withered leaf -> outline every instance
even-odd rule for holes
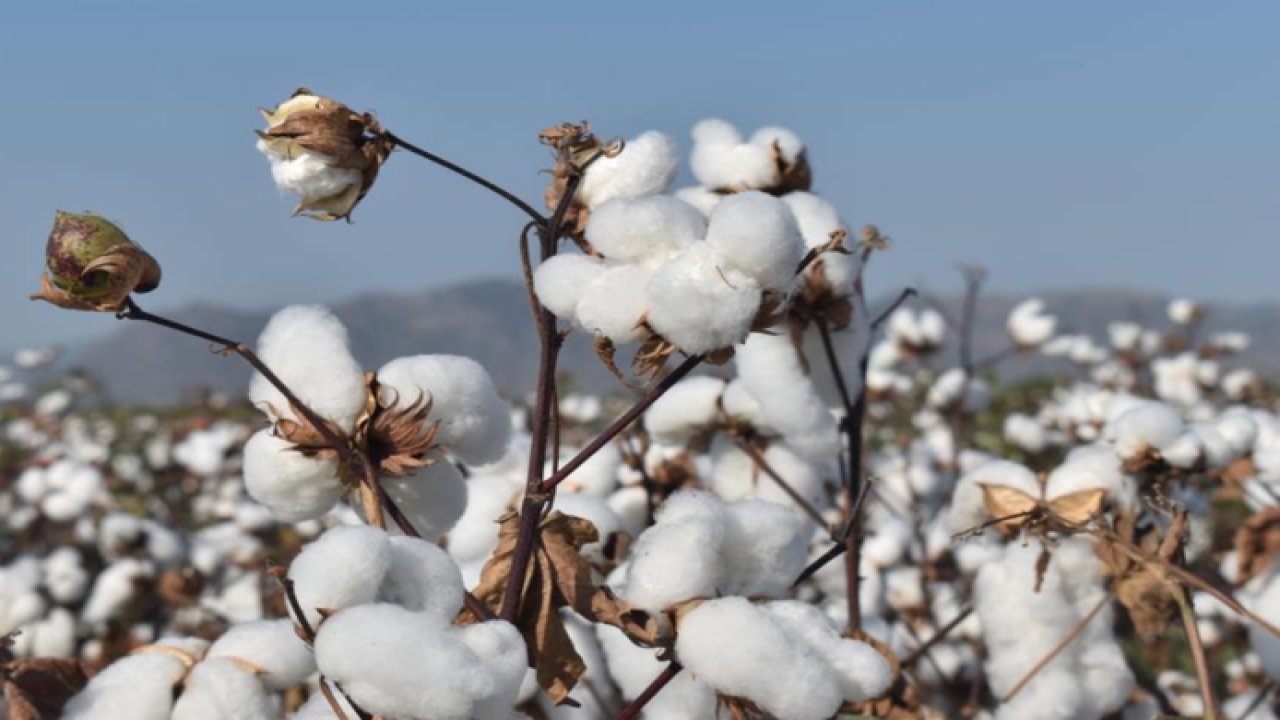
[[[1266,570],[1280,551],[1280,508],[1268,507],[1250,517],[1234,536],[1234,546],[1237,555],[1238,583],[1244,583]]]
[[[978,483],[982,490],[986,509],[997,520],[995,524],[1003,531],[1010,532],[1029,524],[1047,522],[1060,529],[1085,523],[1098,514],[1102,509],[1106,494],[1105,488],[1094,488],[1073,492],[1050,499],[1036,498],[1018,489],[1002,485]]]
[[[32,658],[8,661],[4,667],[4,695],[8,720],[55,720],[60,717],[65,703],[86,685],[90,674],[79,660],[64,658]]]
[[[538,683],[557,704],[564,702],[587,668],[573,645],[560,614],[560,608],[569,608],[589,621],[608,624],[618,628],[638,644],[655,645],[659,642],[657,620],[613,595],[609,588],[595,585],[590,562],[580,554],[583,546],[598,539],[598,532],[588,520],[553,511],[541,523],[536,547],[524,586],[523,601],[516,623],[525,639],[529,653],[529,664],[536,669]],[[519,517],[512,512],[500,520],[499,545],[482,570],[480,582],[473,592],[486,605],[498,612],[510,573],[518,534]],[[469,611],[464,611],[458,621],[466,623],[478,621]]]
[[[1102,488],[1094,488],[1071,493],[1054,498],[1047,502],[1047,506],[1052,513],[1074,524],[1083,524],[1100,512],[1106,495],[1106,490]]]

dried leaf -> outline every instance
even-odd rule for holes
[[[1075,492],[1060,496],[1048,501],[1047,506],[1050,512],[1067,521],[1074,524],[1083,524],[1095,516],[1101,511],[1107,491],[1103,488],[1094,488]]]
[[[1233,544],[1237,554],[1238,583],[1243,584],[1269,568],[1280,550],[1280,508],[1268,507],[1250,517],[1236,533]]]
[[[608,338],[604,336],[596,336],[594,343],[594,349],[597,356],[609,371],[619,382],[628,387],[636,387],[632,383],[626,380],[616,363],[615,357],[616,353],[616,348],[613,342]]]
[[[1008,529],[1020,527],[1025,521],[1039,506],[1039,500],[1017,489],[1002,485],[996,485],[980,483],[984,499],[984,503],[989,514],[996,518],[1004,518],[997,525],[1002,529]]]
[[[79,660],[64,658],[33,658],[8,661],[3,667],[6,716],[8,720],[55,720],[60,717],[65,703],[86,686],[90,674]]]
[[[580,554],[583,546],[598,539],[598,532],[589,521],[554,511],[541,522],[536,547],[522,593],[523,601],[516,623],[525,638],[529,653],[530,666],[536,669],[539,684],[557,704],[563,702],[585,671],[585,664],[570,640],[559,609],[568,607],[590,621],[614,625],[638,643],[650,645],[658,644],[658,626],[655,619],[615,597],[609,589],[595,584],[590,563]],[[501,520],[498,547],[483,569],[474,594],[496,612],[499,608],[510,573],[518,535],[519,519],[513,512]],[[467,610],[458,619],[465,623],[479,620]]]

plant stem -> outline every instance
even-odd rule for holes
[[[412,144],[390,132],[384,131],[383,136],[395,145],[457,174],[488,190],[501,197],[519,209],[541,226],[545,226],[548,222],[540,213],[513,193],[473,172],[424,149]]]
[[[658,399],[674,385],[686,376],[702,362],[705,356],[695,355],[687,358],[674,370],[663,378],[629,409],[606,428],[557,471],[540,484],[540,491],[546,493],[552,490],[600,450],[626,429]]]
[[[742,438],[734,435],[733,440],[738,447],[751,458],[755,465],[781,489],[788,497],[794,503],[820,527],[827,528],[827,521],[818,510],[810,501],[799,494],[767,461],[758,449]],[[833,541],[836,534],[831,533]]]
[[[972,614],[974,607],[968,606],[950,621],[936,632],[930,639],[922,643],[901,660],[900,665],[904,668],[909,667],[921,657],[928,653],[930,649],[944,639],[967,618]]]
[[[1195,616],[1185,588],[1176,583],[1169,583],[1169,590],[1178,606],[1190,653],[1192,657],[1203,705],[1203,720],[1220,720],[1212,680],[1204,648],[1199,634]]]
[[[645,690],[623,709],[616,720],[634,720],[648,703],[683,669],[678,662],[672,661],[650,684]]]

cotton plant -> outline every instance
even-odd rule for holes
[[[501,458],[510,435],[510,416],[486,371],[469,358],[444,355],[422,355],[395,359],[367,377],[349,351],[345,327],[327,309],[311,306],[294,306],[278,312],[264,329],[259,345],[261,356],[280,380],[293,389],[299,402],[321,417],[331,432],[350,440],[374,470],[379,488],[403,511],[418,532],[430,537],[442,537],[460,517],[466,506],[466,482],[456,463],[484,464]],[[367,488],[368,479],[352,477],[353,469],[281,390],[260,373],[251,384],[250,397],[273,424],[250,438],[244,449],[245,483],[249,494],[286,522],[319,518],[355,485]],[[367,514],[382,506],[362,494],[362,510]]]

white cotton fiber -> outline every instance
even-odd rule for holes
[[[786,203],[776,197],[760,192],[744,192],[727,197],[718,204],[710,217],[706,232],[706,242],[717,249],[730,265],[755,279],[762,287],[783,290],[791,286],[804,251],[804,243],[794,216]]]
[[[1111,419],[1104,428],[1104,436],[1114,447],[1117,454],[1123,459],[1127,460],[1139,458],[1149,450],[1157,451],[1175,442],[1183,433],[1183,422],[1177,412],[1167,405],[1157,402],[1142,402]]]
[[[91,625],[98,625],[118,616],[139,591],[138,582],[154,576],[154,567],[148,562],[136,558],[128,557],[116,561],[96,576],[90,595],[81,611],[81,621]]]
[[[462,627],[459,633],[461,642],[483,662],[492,681],[490,690],[477,698],[473,716],[476,720],[515,720],[521,716],[512,713],[528,666],[528,651],[520,631],[510,623],[503,621],[489,621]]]
[[[745,500],[729,505],[727,509],[723,553],[726,565],[721,571],[724,577],[719,589],[723,594],[732,595],[780,597],[785,595],[806,565],[808,531],[796,513],[778,504],[764,500]]]
[[[675,647],[677,656],[687,670],[723,694],[750,699],[772,715],[792,720],[826,720],[834,715],[841,704],[841,680],[826,662],[808,644],[796,638],[766,610],[738,597],[726,597],[707,601],[687,614],[680,623]]]
[[[1124,473],[1119,460],[1109,447],[1103,444],[1075,447],[1060,465],[1051,472],[1046,480],[1045,495],[1050,500],[1075,492],[1098,488],[1106,490],[1106,504],[1126,512],[1137,506],[1138,498],[1137,488],[1133,478]]]
[[[779,175],[771,150],[767,147],[743,142],[740,133],[727,122],[717,119],[708,119],[697,123],[692,130],[694,145],[690,159],[690,167],[696,179],[703,185],[712,189],[731,189],[736,190],[766,188],[776,184]]]
[[[823,461],[833,458],[841,445],[835,420],[803,366],[800,357],[786,334],[777,335],[754,333],[738,348],[734,359],[740,381],[758,403],[761,413],[772,427],[786,438],[789,444],[807,458]]]
[[[403,477],[385,476],[379,480],[387,493],[422,537],[432,541],[438,540],[452,529],[466,509],[468,492],[466,480],[454,464],[442,458],[432,464]],[[387,527],[395,527],[394,521],[388,518]]]
[[[326,307],[297,305],[285,308],[273,316],[259,338],[257,353],[265,365],[308,407],[322,417],[333,421],[349,432],[365,403],[364,375],[361,367],[350,353],[346,328]],[[298,420],[285,397],[260,374],[256,372],[251,383],[249,396],[252,402],[265,411],[272,407],[277,417]]]
[[[743,340],[749,331],[760,305],[762,293],[760,286],[752,278],[730,266],[714,247],[705,242],[695,244],[658,268],[648,284],[648,322],[657,332],[685,353],[697,354],[731,346]]]
[[[243,470],[246,490],[252,498],[269,508],[274,516],[283,522],[294,522],[317,518],[329,511],[345,492],[346,488],[338,475],[338,461],[308,458],[296,450],[292,444],[272,434],[271,429],[263,429],[253,435],[245,445]]]
[[[718,422],[720,415],[720,398],[726,386],[725,381],[715,377],[699,376],[680,381],[658,398],[644,414],[645,428],[660,442],[680,445],[687,441],[693,434],[711,427]]]
[[[829,242],[833,233],[839,231],[848,233],[849,229],[846,223],[841,219],[837,210],[830,202],[815,194],[803,191],[797,191],[785,195],[781,198],[791,210],[796,221],[806,247],[811,248],[822,246]]]
[[[464,513],[449,534],[448,550],[451,556],[463,564],[481,562],[491,554],[498,542],[498,519],[512,508],[516,494],[522,490],[522,485],[504,476],[496,475],[474,475],[467,480],[469,498]]]
[[[655,613],[672,604],[696,597],[709,597],[715,594],[725,560],[721,550],[726,533],[727,513],[723,502],[709,493],[683,491],[675,494],[662,505],[656,515],[657,523],[640,535],[632,549],[625,598],[639,607]]]
[[[661,261],[703,238],[707,230],[707,218],[694,207],[672,196],[656,195],[632,199],[626,198],[614,199],[594,209],[586,230],[586,238],[593,248],[612,263],[631,263]]]
[[[560,485],[562,491],[585,494],[600,497],[607,497],[618,485],[618,474],[622,464],[622,456],[617,444],[610,444],[601,448],[570,474]],[[551,466],[549,462],[544,472],[551,473]]]
[[[726,195],[702,186],[690,186],[678,190],[674,193],[675,197],[698,209],[705,216],[709,216],[716,206]]]
[[[867,643],[841,637],[825,615],[815,606],[796,601],[767,602],[761,606],[796,639],[805,643],[827,662],[840,681],[840,690],[844,700],[854,702],[873,698],[886,691],[894,677],[888,661]]]
[[[1022,348],[1032,348],[1041,345],[1052,337],[1056,329],[1057,319],[1044,313],[1044,302],[1036,297],[1019,303],[1010,313],[1006,327],[1015,344]]]
[[[398,407],[406,407],[424,395],[433,402],[429,420],[440,420],[437,442],[448,448],[466,462],[478,465],[497,461],[504,455],[511,437],[511,421],[509,409],[499,396],[488,372],[478,363],[470,358],[452,355],[420,355],[394,359],[376,373],[385,397],[388,390],[393,391]]]
[[[773,442],[764,452],[765,461],[787,484],[800,497],[816,508],[821,509],[828,505],[825,495],[824,475],[814,461],[796,452],[794,447],[788,442]],[[754,496],[788,508],[805,521],[805,529],[811,529],[810,516],[776,481],[762,471],[756,479]]]
[[[464,588],[461,572],[445,550],[427,541],[405,536],[390,537],[390,565],[377,594],[380,601],[399,605],[413,611],[431,614],[446,622],[451,621],[462,607]]]
[[[278,716],[274,703],[254,674],[229,658],[219,657],[200,661],[184,680],[182,692],[173,707],[172,720],[275,720]]]
[[[295,631],[293,621],[288,619],[254,621],[232,626],[210,646],[206,657],[211,658],[221,657],[238,658],[263,671],[257,678],[266,689],[274,691],[283,691],[300,684],[315,671],[316,667],[311,650],[299,637]]]
[[[361,173],[358,169],[334,167],[330,165],[330,159],[321,154],[305,150],[296,150],[292,158],[287,158],[268,149],[267,143],[260,139],[256,147],[269,158],[274,181],[280,189],[297,195],[305,201],[324,199],[338,195],[352,186],[361,182]]]
[[[641,265],[619,265],[607,268],[587,286],[576,308],[574,317],[579,325],[589,332],[607,338],[615,344],[634,342],[641,338],[640,326],[648,309],[647,287],[653,271]]]
[[[387,535],[383,531],[367,526],[338,526],[328,530],[316,540],[306,545],[290,565],[288,575],[293,581],[298,602],[312,627],[316,627],[320,620],[319,608],[336,610],[375,601],[380,585],[390,566],[391,554]]]
[[[577,253],[561,253],[543,262],[534,273],[534,290],[541,304],[558,317],[565,319],[575,318],[576,309],[586,289],[604,270],[604,264],[600,260]]]
[[[1253,649],[1260,659],[1263,670],[1272,681],[1280,681],[1280,639],[1257,624],[1249,622],[1249,638]],[[1273,625],[1280,625],[1280,573],[1274,573],[1257,597],[1250,605],[1250,609]]]
[[[614,198],[633,198],[661,194],[670,186],[679,168],[678,148],[672,137],[656,131],[649,131],[627,141],[621,153],[614,157],[600,157],[588,169],[578,189],[577,198],[589,208],[594,209]]]
[[[173,689],[185,673],[187,667],[180,656],[157,650],[139,652],[116,661],[95,675],[86,687],[71,699],[63,709],[61,720],[102,720],[108,718],[128,718],[132,720],[169,720],[173,701]],[[204,643],[198,640],[168,638],[158,643],[189,654],[197,659],[203,651]]]

